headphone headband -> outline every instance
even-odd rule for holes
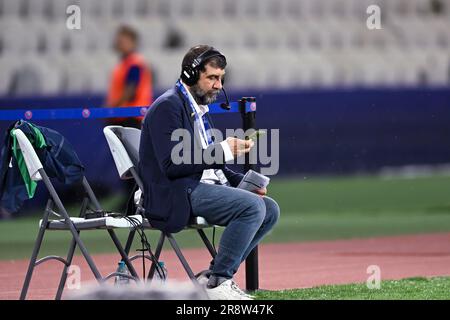
[[[202,53],[194,59],[192,64],[191,67],[193,68],[197,68],[201,66],[204,62],[205,61],[213,57],[219,56],[223,58],[226,62],[226,58],[224,55],[214,48],[212,48]]]
[[[211,58],[216,57],[222,57],[226,61],[226,57],[222,53],[215,49],[216,48],[211,47],[211,48],[202,53],[196,57],[190,65],[186,65],[182,67],[182,71],[180,76],[184,83],[190,86],[194,85],[199,79],[199,69],[204,63],[206,61]]]

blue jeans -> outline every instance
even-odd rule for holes
[[[240,265],[247,257],[253,249],[272,228],[278,220],[280,212],[278,204],[272,199],[266,196],[262,197],[254,193],[244,190],[226,186],[210,184],[200,183],[191,194],[191,203],[194,216],[199,216],[203,217],[211,224],[222,226],[226,227],[220,241],[217,255],[211,264],[210,268],[214,276],[231,279],[238,269]]]

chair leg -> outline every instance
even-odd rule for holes
[[[128,237],[126,244],[125,249],[124,248],[126,254],[129,255],[129,253],[131,249],[132,244],[134,240],[134,235],[135,237],[136,230],[132,229],[129,234]]]
[[[163,232],[161,232],[161,233],[156,250],[154,255],[157,260],[159,260],[160,255],[164,244],[165,238],[165,236]],[[156,266],[155,262],[152,262],[151,267],[148,274],[147,279],[150,283],[153,278],[155,272]]]
[[[111,238],[120,254],[122,259],[125,263],[132,276],[138,279],[138,276],[134,267],[129,260],[128,255],[123,248],[121,244],[114,231],[110,229],[108,229],[108,233],[109,233]]]
[[[88,252],[83,242],[79,236],[75,227],[69,218],[67,222],[69,226],[71,232],[82,253],[90,268],[96,279],[100,282],[102,281],[102,277],[92,258]]]
[[[49,177],[43,169],[40,169],[39,172],[48,190],[60,213],[64,219],[67,224],[72,235],[89,266],[95,277],[101,283],[102,278],[100,273],[93,260],[80,237],[79,236],[78,231],[75,227],[68,214],[65,208],[57,194],[56,191],[50,181]]]
[[[197,283],[197,279],[196,279],[194,274],[183,255],[181,251],[172,234],[168,233],[166,236],[179,259],[183,266],[190,279],[195,283]]]
[[[198,232],[201,238],[208,250],[212,257],[214,259],[217,254],[217,253],[215,249],[207,237],[203,229],[197,229]]]
[[[69,267],[72,263],[73,258],[76,247],[76,243],[75,239],[72,239],[67,256],[67,264],[64,266],[60,280],[60,281],[57,292],[55,298],[55,300],[60,300],[66,283],[67,277],[67,272]]]
[[[78,231],[70,218],[68,213],[61,201],[47,174],[43,169],[39,169],[39,172],[51,197],[55,203],[57,208],[58,208],[59,212],[66,222],[72,236],[75,240],[91,270],[95,277],[99,282],[103,279],[97,267],[88,252],[83,242],[78,234]]]
[[[48,221],[49,213],[51,209],[52,205],[52,201],[50,199],[47,203],[43,218],[42,223],[38,232],[35,244],[29,264],[27,272],[23,286],[21,291],[20,300],[24,300],[27,294],[36,262],[44,236]]]
[[[43,239],[45,231],[45,224],[43,223],[39,231],[29,264],[27,271],[27,272],[20,296],[20,300],[24,300],[26,297],[31,280],[38,254],[39,254],[40,249]]]

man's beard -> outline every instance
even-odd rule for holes
[[[206,92],[200,88],[196,83],[195,85],[194,85],[190,87],[190,91],[196,102],[200,105],[208,105],[216,101],[217,97],[220,92],[220,90],[211,90]]]

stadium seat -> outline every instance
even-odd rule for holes
[[[3,55],[8,56],[12,56],[20,54],[26,49],[27,45],[23,40],[22,36],[26,31],[26,27],[24,23],[19,18],[8,16],[0,20],[0,35],[2,42]]]
[[[256,87],[257,82],[261,81],[261,75],[264,70],[258,66],[258,60],[254,59],[254,52],[246,50],[244,51],[236,49],[237,50],[231,50],[226,52],[228,65],[227,69],[226,82],[227,88],[234,89],[246,89],[250,87]]]
[[[108,90],[110,82],[111,75],[113,71],[117,58],[112,52],[99,52],[92,56],[93,69],[87,71],[89,76],[92,80],[91,92],[100,94],[104,94]]]
[[[119,175],[120,179],[134,179],[138,188],[143,191],[143,184],[137,170],[137,166],[139,157],[139,147],[141,131],[139,129],[119,126],[106,126],[103,131],[108,144]],[[181,251],[175,239],[171,233],[161,232],[157,247],[155,251],[155,256],[158,260],[165,240],[167,238],[186,272],[191,280],[195,283],[196,279],[193,272]],[[196,230],[213,258],[215,257],[216,251],[207,237],[203,229],[207,228],[216,227],[207,223],[203,217],[194,217],[189,225],[184,230],[194,229]],[[130,233],[125,249],[128,254],[134,238],[134,232],[133,229]],[[143,200],[141,195],[137,202],[137,213],[143,214],[145,210],[142,207]],[[150,223],[144,216],[144,228],[151,230],[157,230],[152,227]],[[152,279],[155,270],[155,266],[153,262],[147,278]],[[140,256],[136,256],[131,258],[132,260]]]
[[[11,93],[11,85],[16,67],[19,62],[18,60],[12,60],[8,58],[2,57],[0,57],[0,70],[2,70],[2,77],[0,77],[0,95],[10,95]]]
[[[51,83],[44,83],[46,69],[44,65],[46,62],[33,55],[27,55],[21,59],[10,59],[11,63],[14,67],[10,68],[10,81],[8,87],[8,93],[11,95],[16,96],[36,94],[43,94],[47,91],[44,87],[49,85],[51,86],[54,82],[50,79]]]
[[[223,0],[217,1],[195,0],[191,1],[175,0],[104,0],[100,1],[80,0],[75,1],[65,0],[0,0],[0,56],[12,59],[16,56],[25,54],[46,55],[72,54],[89,55],[105,54],[112,51],[111,44],[118,26],[124,23],[136,28],[140,36],[140,49],[144,52],[155,52],[161,60],[152,59],[161,81],[154,82],[157,89],[165,88],[173,82],[174,51],[180,52],[196,44],[205,43],[211,44],[223,51],[255,51],[268,53],[284,49],[293,54],[303,51],[320,50],[352,51],[357,55],[368,48],[376,49],[379,56],[385,56],[388,50],[404,49],[404,60],[410,59],[410,52],[418,49],[425,51],[438,49],[438,55],[446,53],[450,47],[450,1],[443,0],[442,12],[433,12],[429,2],[420,0],[282,0],[275,2],[271,0]],[[66,25],[66,9],[71,3],[81,6],[82,20],[81,30],[67,30]],[[382,30],[368,30],[365,25],[367,7],[373,3],[381,7]],[[80,92],[83,87],[83,72],[76,71],[69,92]],[[166,45],[172,30],[179,33],[181,41],[176,49]],[[287,66],[280,60],[280,69],[272,76],[280,86],[287,77],[281,71]],[[342,74],[343,68],[338,63],[330,62],[332,70],[326,74]],[[204,20],[205,16],[214,17],[214,26]],[[359,73],[359,67],[350,62],[356,70],[348,70],[349,74]],[[67,67],[59,64],[59,73],[65,74]],[[438,59],[442,69],[446,69],[446,61]],[[265,62],[257,55],[252,58],[261,64]],[[304,70],[314,68],[321,70],[321,66],[306,66]],[[105,86],[91,84],[97,90]],[[262,86],[268,81],[260,80]],[[303,87],[302,80],[296,84]],[[415,72],[423,72],[414,67]],[[400,81],[404,77],[395,77]],[[433,71],[426,70],[427,75]]]
[[[168,52],[162,51],[151,50],[144,53],[146,58],[150,61],[151,66],[156,75],[154,81],[154,85],[160,88],[168,88],[173,87],[180,74],[181,68],[181,60],[185,53],[184,48],[183,50],[167,51]]]
[[[49,1],[42,1],[24,0],[24,6],[26,7],[27,15],[29,19],[39,19],[43,21],[45,21],[41,18],[45,18],[47,2]]]
[[[132,220],[119,217],[108,216],[91,219],[86,218],[86,214],[90,211],[96,213],[104,213],[104,212],[85,176],[82,180],[82,184],[85,194],[85,198],[80,210],[80,216],[76,218],[70,217],[66,209],[58,195],[37,154],[25,133],[18,128],[12,132],[17,139],[19,147],[24,159],[29,176],[34,181],[43,181],[49,193],[49,199],[42,218],[39,223],[39,230],[21,293],[20,298],[25,300],[35,267],[49,260],[54,260],[64,263],[64,268],[60,280],[56,296],[56,299],[60,299],[62,295],[67,277],[67,272],[72,263],[73,258],[76,247],[78,246],[96,279],[101,282],[117,275],[116,271],[104,278],[101,275],[80,236],[81,231],[104,229],[108,232],[122,259],[126,264],[131,274],[130,279],[138,280],[137,274],[127,255],[121,245],[113,229],[118,228],[132,228],[136,225],[142,224],[142,217],[133,215]],[[71,232],[72,238],[66,259],[58,256],[48,256],[37,260],[46,230],[65,230]],[[56,219],[51,219],[51,216],[56,216]]]
[[[13,0],[0,0],[0,11],[2,14],[2,19],[6,17],[12,17],[14,18],[19,17],[22,4],[21,5],[21,1]]]
[[[47,60],[39,56],[29,55],[24,57],[22,63],[24,67],[33,68],[36,72],[39,79],[39,93],[46,96],[55,95],[60,91],[61,79],[61,75],[58,69],[53,65],[52,61]]]

